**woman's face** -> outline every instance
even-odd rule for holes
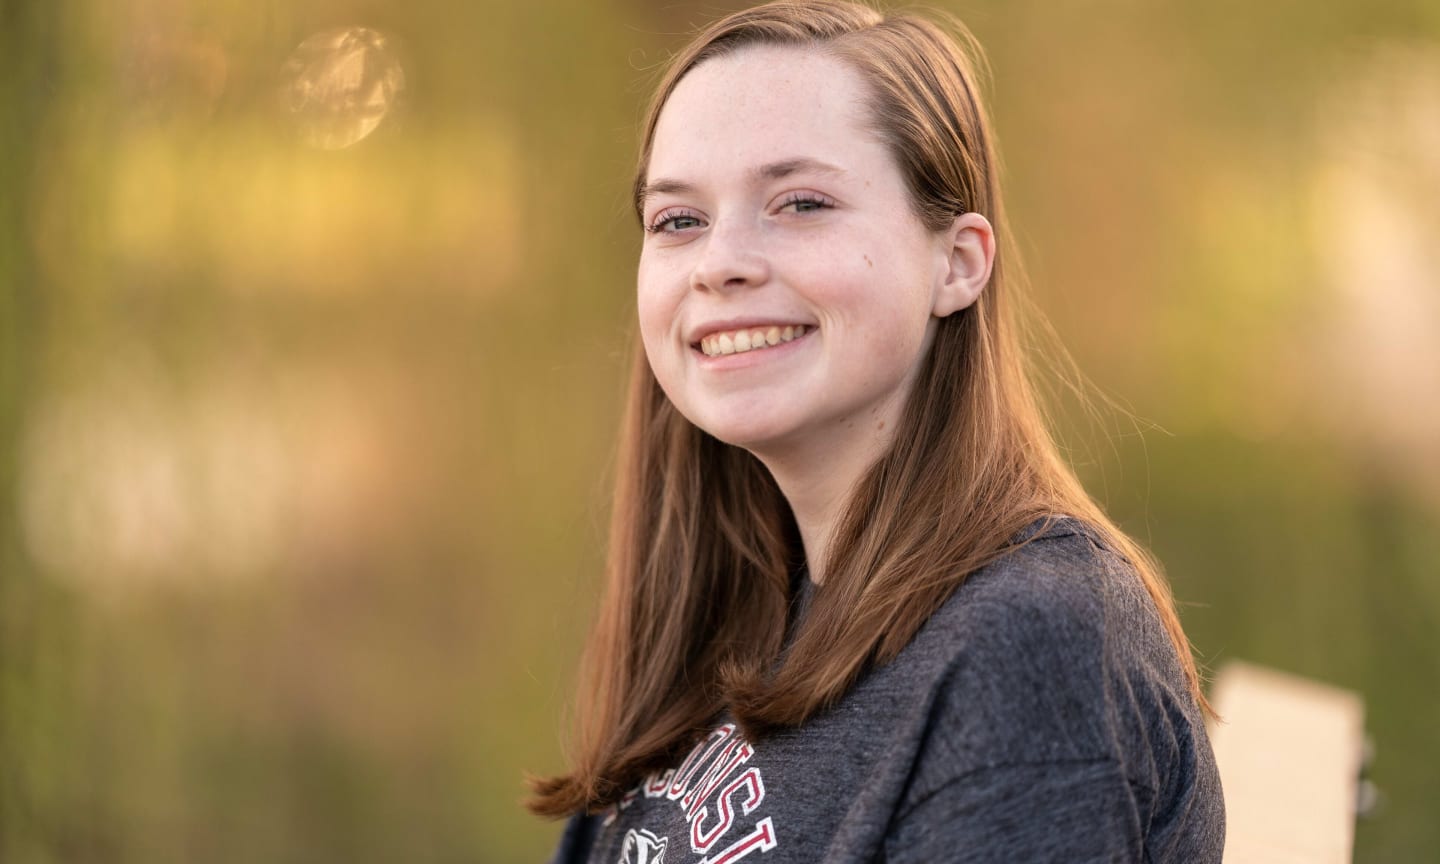
[[[842,454],[857,436],[891,435],[932,336],[937,297],[949,269],[950,242],[922,226],[911,209],[906,184],[891,153],[867,127],[864,83],[844,62],[815,51],[764,45],[706,61],[689,72],[676,86],[657,122],[642,208],[646,232],[638,270],[638,307],[644,350],[659,383],[683,416],[715,437],[761,456],[821,446]]]

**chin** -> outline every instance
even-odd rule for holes
[[[763,448],[764,444],[773,437],[758,429],[729,423],[730,424],[695,424],[712,437],[726,444],[748,450],[753,452],[757,447]]]
[[[747,449],[755,442],[762,441],[773,434],[773,424],[766,418],[757,417],[755,420],[737,419],[734,412],[718,412],[696,411],[671,401],[676,410],[692,424],[710,436],[724,443]]]
[[[771,424],[737,424],[732,422],[724,424],[697,425],[710,436],[726,444],[745,450],[763,461],[766,455],[784,450],[795,437],[792,431],[778,428]]]

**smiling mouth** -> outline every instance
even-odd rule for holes
[[[786,343],[802,336],[816,328],[806,325],[787,325],[758,328],[751,328],[713,333],[703,338],[699,344],[700,350],[709,357],[750,352]]]

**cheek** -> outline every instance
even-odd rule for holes
[[[667,394],[672,394],[678,369],[679,358],[675,351],[678,338],[675,334],[677,303],[671,293],[661,290],[642,273],[637,286],[637,316],[642,345],[652,372]]]
[[[917,366],[925,348],[924,332],[911,329],[897,329],[889,334],[874,333],[866,352],[850,358],[852,373],[858,380],[863,380],[874,386],[894,387],[909,378]]]
[[[642,335],[648,346],[652,339],[657,339],[662,332],[667,329],[674,320],[675,312],[674,299],[662,289],[663,283],[656,276],[652,268],[642,267],[637,277],[636,308]]]
[[[929,292],[924,275],[913,268],[897,267],[892,278],[862,281],[862,290],[843,301],[849,331],[856,337],[849,347],[861,349],[851,353],[850,363],[870,366],[873,375],[887,377],[905,373],[920,361],[928,348],[934,320]],[[876,268],[869,273],[880,273],[881,261],[876,260]]]

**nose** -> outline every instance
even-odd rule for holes
[[[732,291],[762,284],[769,279],[769,264],[757,229],[739,220],[717,220],[703,238],[703,247],[692,271],[690,281],[692,290],[711,291]]]

